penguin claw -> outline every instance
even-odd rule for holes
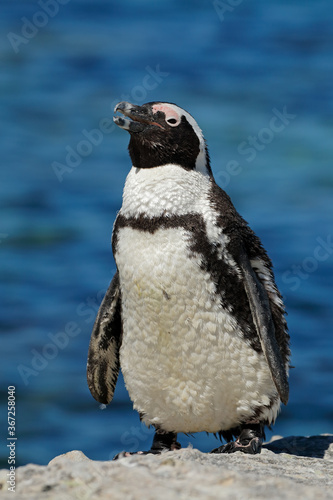
[[[239,451],[249,454],[259,454],[261,451],[262,443],[262,439],[258,437],[253,437],[249,442],[243,442],[237,439],[236,441],[228,443],[212,450],[211,453],[221,454],[226,453],[230,454]]]
[[[117,454],[112,460],[117,460],[121,458],[128,457],[134,455],[161,454],[162,452],[179,450],[181,447],[180,443],[176,441],[177,434],[172,432],[162,433],[156,431],[154,437],[151,449],[147,451],[129,452],[124,451]]]
[[[121,458],[129,457],[135,455],[145,455],[152,454],[157,455],[167,451],[172,451],[180,449],[180,444],[179,447],[173,447],[169,449],[168,448],[160,449],[155,449],[151,448],[151,449],[147,451],[129,452],[123,451],[119,453],[112,459],[113,461],[117,460]]]
[[[121,453],[116,454],[112,460],[114,461],[122,458],[129,457],[135,455],[146,455],[151,453],[153,454],[157,452],[155,452],[150,450],[148,451],[129,452],[124,451],[120,452]]]

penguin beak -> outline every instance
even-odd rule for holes
[[[141,132],[149,126],[157,126],[163,129],[162,125],[154,121],[152,114],[151,116],[145,107],[135,105],[125,101],[122,101],[116,105],[114,109],[114,113],[121,112],[126,118],[118,116],[113,117],[114,123],[125,130],[129,131],[131,133],[136,133]]]

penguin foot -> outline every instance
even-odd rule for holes
[[[226,444],[212,450],[211,453],[229,453],[227,454],[233,453],[237,451],[240,451],[244,453],[253,454],[257,454],[261,453],[262,441],[260,438],[255,437],[248,442],[248,444],[243,444],[238,440]]]
[[[151,449],[147,451],[129,452],[121,452],[116,455],[112,460],[116,460],[120,458],[127,457],[135,455],[160,454],[165,451],[170,451],[179,450],[181,447],[180,443],[176,441],[177,434],[173,433],[163,433],[156,431],[154,437]]]
[[[123,451],[119,453],[112,459],[113,461],[117,460],[121,458],[128,457],[135,455],[143,455],[154,454],[158,454],[162,453],[163,450],[158,451],[151,449],[147,451],[129,452]],[[168,451],[170,450],[166,450],[164,451]]]
[[[233,453],[239,451],[250,454],[259,454],[261,451],[263,440],[265,437],[262,424],[251,425],[251,428],[247,427],[244,427],[236,440],[228,443],[212,450],[211,453]]]

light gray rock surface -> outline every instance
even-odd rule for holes
[[[101,462],[89,460],[81,451],[72,451],[53,459],[48,466],[42,466],[30,464],[16,469],[16,493],[7,492],[7,470],[0,470],[0,498],[20,500],[84,500],[88,499],[97,500],[139,500],[202,499],[206,500],[225,499],[232,500],[291,499],[314,500],[333,499],[333,435],[306,437],[276,438],[264,446],[261,454],[253,456],[237,453],[230,455],[211,455],[189,448],[160,455],[133,456],[116,461]]]

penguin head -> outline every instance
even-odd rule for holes
[[[207,176],[212,176],[207,146],[201,130],[192,116],[186,111],[173,103],[151,102],[139,106],[123,101],[116,105],[114,111],[122,113],[125,118],[118,116],[113,118],[117,125],[130,133],[129,153],[134,167],[139,168],[147,168],[162,167],[167,164],[175,164],[187,170],[196,170]]]

